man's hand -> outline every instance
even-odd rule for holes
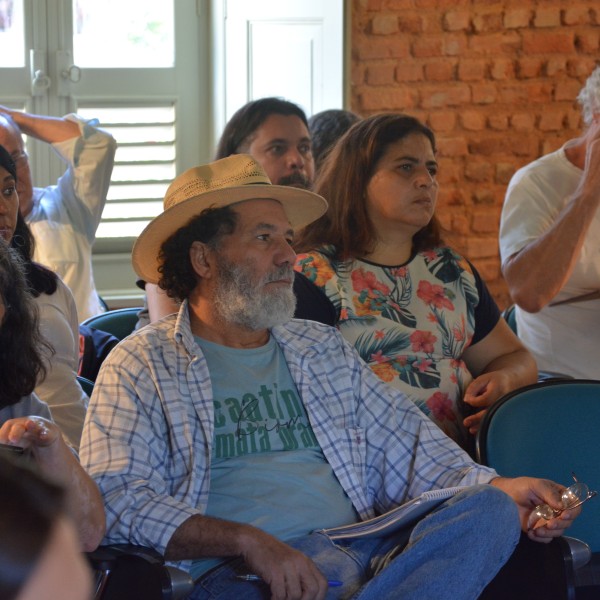
[[[323,600],[327,594],[328,588],[327,581],[312,560],[303,554],[262,531],[254,530],[253,535],[244,538],[242,542],[244,550],[242,555],[246,563],[253,573],[260,575],[265,582],[270,586],[272,600]]]
[[[561,494],[565,487],[550,480],[526,477],[511,478],[497,477],[489,483],[502,490],[514,499],[518,507],[522,530],[527,532],[529,538],[535,541],[547,543],[556,537],[560,537],[573,521],[581,513],[581,507],[563,512],[557,517],[549,520],[542,519],[531,528],[527,525],[531,514],[537,505],[545,503],[556,509],[562,509]]]

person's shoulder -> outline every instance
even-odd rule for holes
[[[551,173],[553,168],[561,165],[566,162],[568,162],[564,154],[564,150],[562,148],[544,155],[523,166],[516,170],[512,177],[509,185],[513,188],[516,184],[539,177],[544,177],[546,173]]]

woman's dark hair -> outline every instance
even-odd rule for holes
[[[243,145],[248,142],[248,138],[260,127],[267,118],[273,114],[278,114],[286,116],[294,115],[301,119],[308,131],[308,123],[304,111],[294,103],[275,97],[267,97],[248,102],[233,115],[226,125],[220,139],[216,152],[215,161],[235,154],[239,154]]]
[[[10,600],[15,599],[30,577],[51,537],[58,520],[64,513],[64,494],[63,490],[45,479],[31,468],[6,457],[0,456],[0,538],[0,598]]]
[[[237,213],[229,206],[222,207],[205,209],[198,215],[190,220],[187,225],[179,229],[162,244],[159,256],[159,261],[161,265],[158,270],[161,275],[158,284],[161,289],[165,290],[168,296],[181,301],[188,297],[197,284],[198,276],[192,267],[189,254],[193,241],[200,241],[215,249],[223,236],[234,232],[237,222]]]
[[[45,347],[51,351],[50,347],[40,334],[36,307],[30,293],[26,278],[25,265],[15,250],[7,246],[4,241],[0,239],[0,297],[4,305],[5,313],[0,323],[0,370],[4,375],[0,380],[0,408],[15,404],[23,397],[32,393],[38,380],[42,379],[46,372],[42,351]]]
[[[31,293],[36,297],[43,293],[50,295],[56,291],[57,287],[57,275],[50,270],[32,260],[35,246],[33,236],[28,226],[20,213],[18,213],[15,230],[11,242],[11,246],[19,253],[25,264],[25,271],[28,284],[31,289]],[[13,177],[17,181],[16,168],[11,156],[5,148],[0,145],[0,166],[6,169]]]
[[[329,206],[325,215],[301,231],[295,245],[296,250],[302,252],[313,250],[325,244],[333,244],[337,260],[344,260],[367,255],[373,250],[377,239],[377,233],[369,216],[365,199],[367,186],[379,161],[389,145],[413,133],[423,134],[430,141],[432,149],[436,153],[435,137],[431,130],[414,117],[402,114],[380,114],[358,121],[339,141],[325,160],[315,186],[315,191],[326,199]],[[435,247],[441,242],[440,227],[434,216],[431,221],[413,237],[413,252]]]
[[[325,159],[335,144],[353,124],[360,120],[359,116],[350,111],[339,109],[330,109],[318,113],[310,117],[308,121],[309,130],[315,167],[318,172]]]

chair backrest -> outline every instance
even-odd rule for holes
[[[550,479],[567,486],[572,483],[571,472],[575,473],[580,481],[587,484],[591,490],[600,490],[600,381],[571,379],[542,382],[525,387],[506,395],[487,411],[477,436],[476,451],[479,462],[491,466],[501,475],[512,477],[525,475]],[[582,513],[568,531],[568,535],[581,539],[589,544],[593,552],[600,552],[600,498],[595,498],[583,506]]]
[[[82,376],[77,376],[77,379],[81,387],[88,397],[88,398],[91,397],[93,390],[94,386],[94,382]]]
[[[81,324],[110,333],[120,340],[132,333],[137,323],[140,307],[134,307],[130,308],[114,309],[87,319]]]
[[[517,335],[517,327],[516,320],[515,305],[513,304],[509,306],[503,311],[502,310],[502,315],[505,320],[515,335]]]

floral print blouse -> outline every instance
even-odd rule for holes
[[[383,266],[361,260],[339,262],[334,257],[333,249],[330,245],[315,252],[298,255],[296,267],[327,295],[337,312],[340,332],[353,344],[361,357],[380,378],[403,392],[448,435],[465,448],[470,448],[469,434],[462,424],[468,408],[462,400],[464,392],[472,377],[461,357],[470,344],[481,339],[491,331],[499,319],[499,311],[471,264],[446,246],[417,253],[407,264],[393,267]],[[486,300],[479,306],[482,291]]]

